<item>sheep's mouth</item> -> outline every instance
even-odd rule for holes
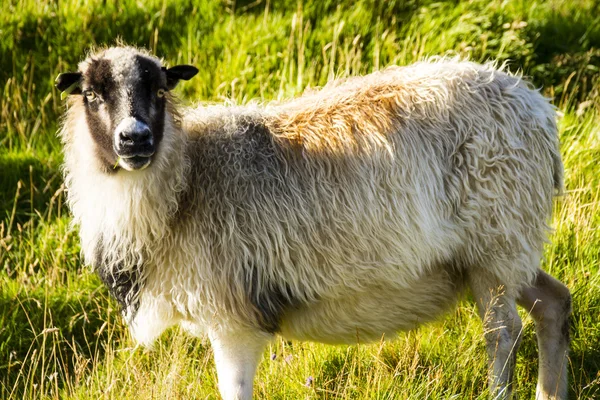
[[[149,166],[152,160],[152,156],[135,155],[130,157],[120,156],[118,163],[124,169],[132,171],[137,170],[141,170]]]

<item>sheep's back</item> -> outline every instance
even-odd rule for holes
[[[283,104],[252,108],[215,107],[196,111],[195,120],[184,123],[190,133],[191,185],[183,209],[194,214],[211,247],[210,252],[219,282],[236,282],[235,287],[248,289],[255,304],[263,303],[275,310],[291,303],[315,301],[322,296],[339,296],[383,282],[406,286],[430,270],[446,264],[459,268],[488,268],[494,270],[511,291],[530,281],[535,273],[545,237],[555,184],[557,143],[553,109],[542,96],[519,79],[487,66],[448,60],[402,68],[392,68],[369,76],[349,79]],[[237,296],[244,297],[248,290],[239,289]]]

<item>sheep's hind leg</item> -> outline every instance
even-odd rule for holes
[[[503,285],[483,270],[469,272],[469,284],[476,301],[479,313],[483,322],[484,334],[488,358],[490,391],[493,399],[510,399],[512,394],[514,371],[516,360],[516,353],[519,347],[522,324],[516,309],[515,299],[506,294]]]
[[[535,322],[539,351],[539,369],[536,396],[536,400],[551,400],[566,399],[568,390],[567,369],[569,342],[569,318],[571,311],[571,296],[567,287],[560,282],[541,270],[540,269],[533,285],[524,289],[517,300],[519,305],[526,309],[531,315]]]
[[[271,339],[272,335],[260,332],[244,330],[229,331],[217,328],[208,332],[213,350],[217,370],[219,391],[224,400],[248,400],[252,398],[254,376],[262,353],[268,343]]]

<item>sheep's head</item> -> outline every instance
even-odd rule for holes
[[[131,47],[116,47],[102,51],[80,63],[78,72],[59,74],[55,86],[62,92],[79,97],[84,109],[88,130],[96,145],[99,158],[108,171],[119,167],[131,171],[146,168],[151,162],[163,138],[168,91],[174,88],[181,79],[189,80],[199,71],[193,66],[181,65],[170,68],[163,67],[158,59]]]

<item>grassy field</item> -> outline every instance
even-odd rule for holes
[[[91,45],[114,44],[118,37],[127,43],[150,48],[170,64],[189,63],[200,68],[199,76],[177,89],[182,98],[216,102],[231,99],[240,104],[254,99],[284,99],[299,94],[308,86],[319,86],[336,77],[368,73],[391,64],[404,65],[430,55],[459,55],[479,62],[495,58],[528,76],[558,106],[562,152],[566,168],[566,192],[556,203],[551,242],[546,248],[544,268],[567,284],[573,293],[572,346],[569,369],[571,397],[585,399],[600,397],[600,208],[600,6],[594,1],[489,0],[457,1],[349,1],[339,5],[334,1],[217,1],[3,0],[0,13],[0,310],[0,399],[159,399],[218,398],[212,352],[207,342],[188,337],[175,328],[166,333],[151,352],[134,346],[113,302],[92,271],[81,264],[76,227],[70,226],[60,168],[62,156],[56,130],[64,106],[52,82],[58,73],[74,69]],[[464,300],[456,311],[437,323],[382,343],[335,347],[277,340],[265,354],[256,379],[255,396],[264,399],[486,399],[486,363],[482,329],[473,304]],[[537,353],[532,320],[523,312],[524,328],[517,369],[518,397],[532,398],[535,391]]]

